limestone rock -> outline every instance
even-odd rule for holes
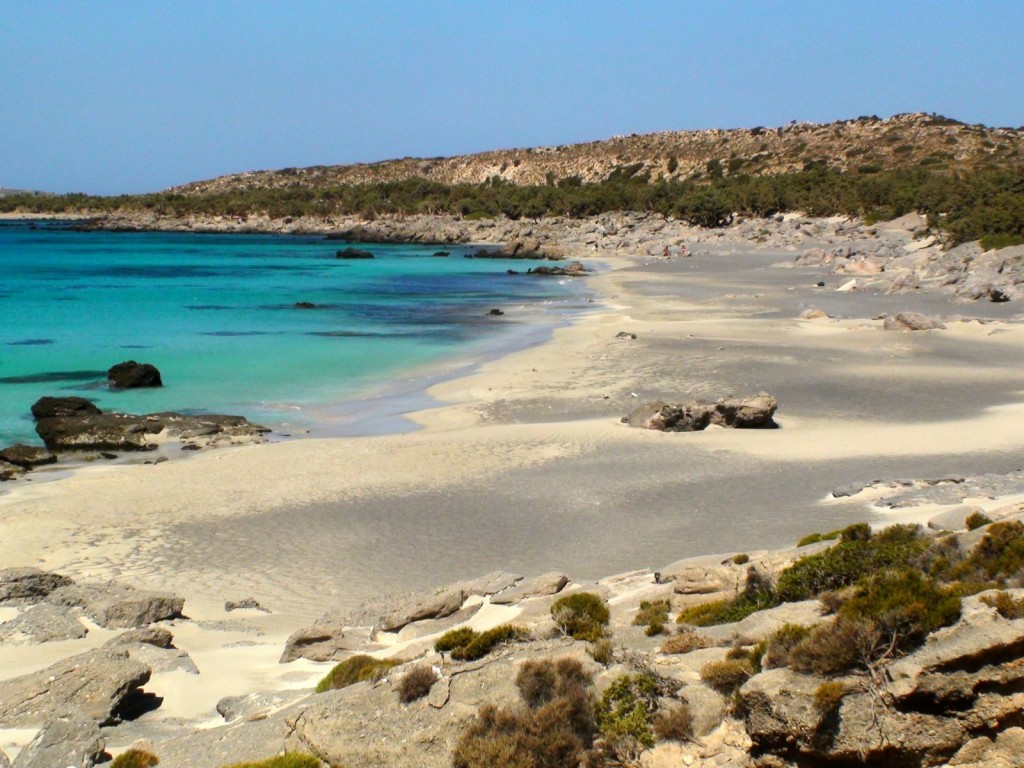
[[[444,618],[456,612],[461,608],[466,596],[463,589],[447,589],[438,593],[420,596],[383,614],[378,618],[377,627],[383,631],[395,631],[413,622],[428,619]]]
[[[760,393],[754,396],[745,398],[723,398],[713,403],[697,401],[682,405],[655,403],[639,407],[623,420],[630,425],[653,430],[682,432],[703,430],[710,425],[737,428],[772,428],[777,426],[773,418],[778,405],[776,399],[767,393]]]
[[[82,608],[88,616],[101,626],[108,628],[138,628],[158,621],[181,617],[185,599],[169,593],[150,592],[115,583],[101,584],[73,585],[62,587],[50,594],[49,600],[55,604]]]
[[[55,713],[36,736],[22,751],[13,764],[13,768],[89,768],[103,761],[106,742],[96,722],[74,707],[67,707]]]
[[[55,463],[58,458],[44,448],[26,445],[18,443],[0,450],[0,460],[26,469],[30,469],[40,466]]]
[[[826,312],[817,308],[811,307],[800,313],[799,318],[807,320],[830,318],[830,315]]]
[[[126,699],[136,693],[150,679],[150,668],[130,659],[127,652],[107,649],[100,649],[73,656],[38,672],[0,682],[0,725],[7,727],[28,727],[44,725],[61,707],[74,706],[93,722],[102,725],[120,720],[118,709]]]
[[[173,647],[173,636],[170,630],[162,627],[147,626],[126,631],[108,640],[103,647],[108,648],[115,648],[119,646],[141,644],[147,644],[158,648],[169,649]]]
[[[56,606],[43,603],[32,606],[15,618],[0,625],[0,642],[10,644],[35,644],[55,641],[84,638],[87,633],[86,627],[66,610]]]
[[[230,612],[236,610],[257,610],[266,613],[270,613],[270,611],[262,606],[254,597],[248,597],[237,601],[233,600],[226,601],[224,606],[225,612]]]
[[[971,740],[960,749],[947,764],[951,767],[966,768],[1024,768],[1024,730],[1020,727],[1011,727],[992,738],[987,735]]]
[[[914,331],[944,329],[945,325],[940,321],[915,312],[902,312],[891,316],[887,316],[883,322],[883,329],[887,330],[904,331]]]
[[[57,418],[73,416],[94,415],[102,412],[94,403],[84,398],[78,397],[55,397],[45,396],[36,401],[31,408],[32,415],[37,420],[48,418]]]
[[[243,718],[251,720],[266,716],[309,696],[308,691],[304,690],[288,691],[260,692],[237,696],[230,696],[222,698],[216,705],[216,710],[228,723]]]
[[[514,604],[528,598],[553,595],[559,593],[569,582],[568,576],[560,572],[552,572],[541,575],[498,593],[491,598],[491,603],[502,605]]]
[[[287,640],[279,663],[287,663],[303,657],[313,661],[334,661],[364,647],[370,640],[372,627],[351,625],[348,614],[328,613],[312,625],[295,631]]]
[[[139,363],[133,360],[129,360],[112,366],[107,373],[107,378],[113,387],[121,389],[146,388],[163,387],[161,372],[150,363]]]
[[[1,460],[0,461],[0,482],[13,480],[25,475],[27,470],[23,467]]]
[[[10,768],[10,763],[8,758],[6,754],[0,749],[0,768]]]
[[[14,603],[31,603],[38,602],[46,598],[50,593],[59,588],[72,585],[73,581],[69,578],[56,573],[46,572],[34,567],[0,569],[0,605]]]

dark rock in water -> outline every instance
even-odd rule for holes
[[[200,445],[192,444],[181,445],[181,451],[197,451],[201,449]]]
[[[487,314],[490,316],[501,316],[505,314],[503,310],[496,308],[490,310]]]
[[[77,397],[51,397],[47,396],[39,399],[31,408],[32,415],[37,420],[48,418],[100,414],[101,410],[93,403],[85,398]]]
[[[616,338],[623,339],[629,339],[634,340],[638,339],[637,334],[623,331],[621,331],[616,334]]]
[[[434,253],[431,256],[441,258],[450,256],[450,252],[446,251],[438,251]]]
[[[507,269],[509,270],[506,270],[506,274],[511,275],[516,275],[520,274],[520,272],[516,270],[511,269]]]
[[[714,403],[707,403],[698,401],[680,405],[657,402],[639,407],[622,420],[631,426],[662,431],[679,432],[700,431],[711,425],[733,428],[773,428],[777,426],[773,418],[777,405],[777,400],[766,392],[747,398],[723,398]]]
[[[297,302],[292,306],[297,309],[316,309],[317,307],[314,303],[305,301],[300,301],[302,302]]]
[[[16,444],[0,451],[0,460],[21,467],[28,469],[57,462],[57,457],[43,448],[21,444]]]
[[[118,713],[123,702],[149,680],[151,673],[149,667],[130,659],[126,651],[116,649],[100,649],[86,652],[63,660],[43,670],[0,682],[0,726],[22,728],[43,726],[61,707],[76,706],[88,720],[99,725],[117,722],[120,718]]]
[[[68,706],[55,711],[42,729],[22,751],[15,760],[14,768],[49,768],[69,766],[76,768],[86,768],[102,763],[107,756],[105,752],[106,740],[96,722],[85,716],[76,706]]]
[[[72,450],[142,451],[155,449],[155,445],[147,442],[146,435],[160,433],[164,428],[164,424],[156,418],[141,416],[97,412],[37,419],[36,431],[49,449],[57,452]]]
[[[147,363],[138,363],[132,359],[118,364],[110,368],[106,374],[113,387],[124,389],[159,387],[163,386],[160,371],[154,366]]]
[[[355,248],[349,247],[336,252],[336,258],[341,259],[371,259],[375,257],[372,252]]]
[[[0,570],[0,605],[9,604],[32,604],[43,600],[54,591],[62,587],[70,586],[74,583],[70,578],[56,573],[48,572],[32,567],[19,567]]]

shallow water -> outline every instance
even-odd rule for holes
[[[437,245],[371,245],[373,260],[341,260],[334,254],[346,244],[313,236],[79,232],[55,224],[3,223],[0,230],[0,444],[35,439],[29,408],[42,395],[79,395],[95,400],[101,408],[139,413],[166,410],[238,413],[279,430],[339,431],[324,415],[365,422],[371,415],[351,402],[376,397],[374,408],[396,411],[379,397],[397,392],[408,398],[412,389],[449,370],[539,339],[566,314],[583,307],[582,284],[506,273],[512,267],[525,272],[522,262],[463,258],[476,247],[446,246],[449,258],[434,257]],[[104,373],[111,365],[131,358],[160,368],[165,386],[157,390],[110,391]],[[504,308],[504,317],[487,316],[491,307]],[[315,309],[296,308],[298,302],[313,302]]]

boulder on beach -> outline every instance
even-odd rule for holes
[[[578,276],[586,274],[587,271],[582,263],[578,261],[573,261],[564,266],[542,266],[534,267],[528,270],[527,274],[543,276]]]
[[[34,567],[17,567],[0,570],[0,605],[32,604],[44,600],[53,592],[62,587],[73,585],[72,579],[56,573],[44,571]]]
[[[88,631],[85,626],[66,609],[46,603],[40,603],[29,608],[10,621],[0,624],[0,643],[18,645],[39,644],[49,642],[84,638]]]
[[[107,378],[112,387],[120,389],[153,388],[163,386],[161,375],[156,367],[148,363],[139,363],[133,360],[129,360],[112,366],[107,373]]]
[[[93,403],[85,398],[73,396],[65,397],[59,397],[43,396],[31,406],[31,413],[36,421],[47,418],[58,418],[99,414],[103,411]]]
[[[942,329],[946,327],[941,321],[916,312],[903,312],[887,316],[883,322],[883,330],[908,331],[935,330]]]
[[[40,466],[57,462],[57,457],[44,448],[35,446],[30,446],[18,443],[0,450],[0,461],[27,469],[31,469]]]
[[[0,482],[13,480],[25,474],[28,471],[23,467],[1,460],[0,461]]]
[[[19,754],[12,768],[53,768],[58,767],[86,768],[102,763],[108,757],[105,752],[106,740],[96,722],[76,707],[71,706],[60,709],[53,713],[44,726]],[[0,767],[5,762],[0,759]]]
[[[99,584],[72,584],[55,590],[46,598],[54,604],[80,608],[96,623],[107,628],[139,628],[158,621],[181,617],[185,599],[173,594],[143,590],[114,582]]]
[[[724,397],[713,403],[698,401],[680,405],[657,402],[639,406],[622,420],[631,426],[662,431],[678,432],[699,431],[713,425],[730,428],[750,429],[755,428],[773,428],[777,426],[773,417],[777,407],[777,400],[768,393],[761,393],[747,398]]]

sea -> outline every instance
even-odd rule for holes
[[[358,244],[372,259],[338,259],[335,254],[350,244],[314,235],[227,234],[79,231],[73,222],[1,221],[0,226],[0,447],[16,442],[38,443],[29,408],[41,396],[83,396],[104,409],[138,414],[165,411],[238,414],[269,427],[278,435],[352,435],[402,431],[414,428],[401,414],[434,404],[424,390],[437,381],[466,373],[479,363],[544,340],[557,327],[594,305],[582,280],[527,275],[528,261],[472,258],[479,245]],[[128,359],[157,366],[165,386],[152,389],[116,390],[107,386],[106,369]]]

